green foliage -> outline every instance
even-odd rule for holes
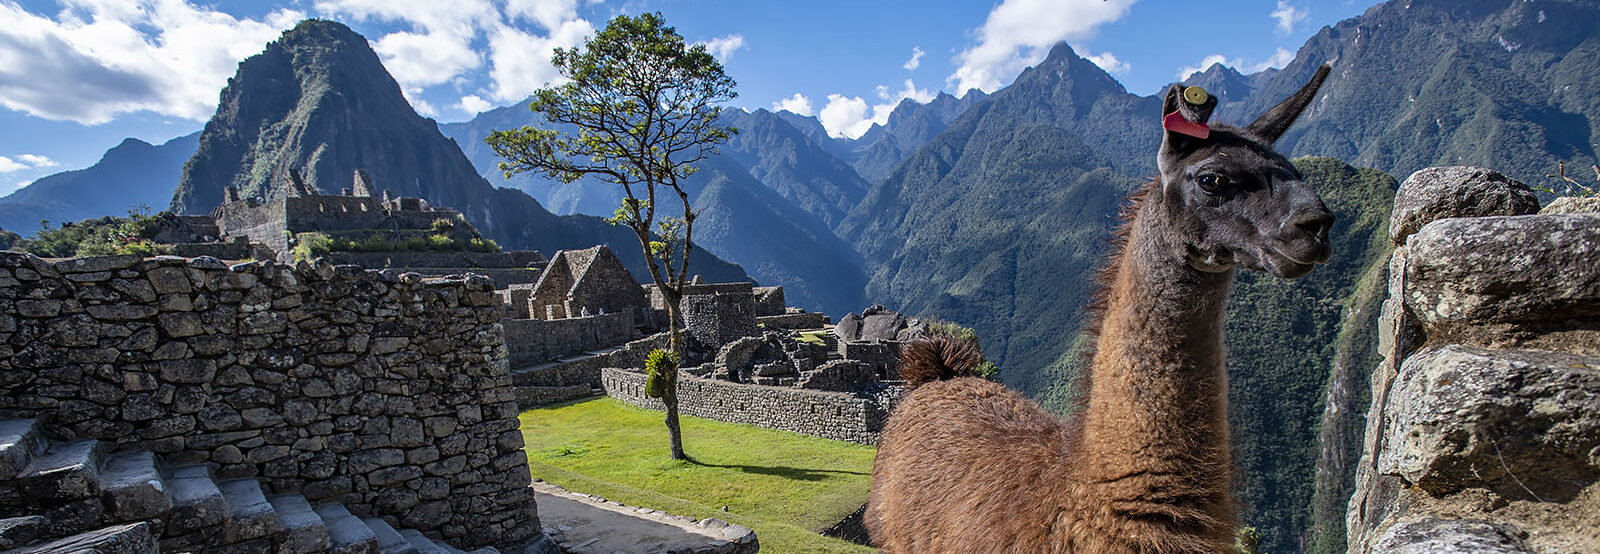
[[[550,124],[575,126],[581,133],[525,126],[519,129],[494,131],[484,140],[502,160],[498,165],[508,179],[523,172],[535,172],[568,184],[586,176],[623,188],[626,197],[609,222],[630,226],[640,238],[642,250],[652,268],[665,267],[665,277],[652,270],[657,286],[680,285],[687,274],[694,219],[689,196],[678,181],[696,172],[696,164],[710,157],[737,129],[717,124],[722,102],[735,98],[734,81],[703,45],[689,45],[658,13],[615,16],[600,33],[575,49],[556,48],[551,62],[567,82],[535,91],[529,108]],[[682,204],[682,223],[661,219],[661,240],[649,239],[656,221],[657,193],[676,195]]]
[[[1544,177],[1557,180],[1555,186],[1535,185],[1531,187],[1535,190],[1558,196],[1567,196],[1584,198],[1600,196],[1600,165],[1592,165],[1591,168],[1595,173],[1596,186],[1587,185],[1565,174],[1565,162],[1558,162],[1558,169],[1556,173],[1548,174]]]
[[[1235,539],[1235,549],[1238,554],[1258,554],[1259,550],[1260,537],[1256,528],[1252,527],[1242,527],[1237,531]]]
[[[159,221],[163,214],[151,215],[147,207],[140,205],[129,211],[128,217],[105,217],[64,224],[58,228],[51,228],[48,222],[41,222],[41,229],[33,239],[20,240],[12,246],[42,257],[64,257],[124,254],[137,254],[147,256],[169,254],[172,250],[169,245],[156,244],[152,239],[159,230]]]
[[[654,349],[648,354],[646,362],[647,379],[645,393],[647,397],[659,399],[664,398],[676,385],[679,360],[677,354],[661,349]]]
[[[0,229],[0,250],[5,250],[10,249],[21,240],[21,236],[16,233],[4,229]]]
[[[295,234],[292,239],[294,260],[310,260],[330,252],[390,252],[445,251],[500,252],[500,247],[495,241],[476,236],[467,238],[454,233],[452,223],[448,232],[441,231],[441,222],[450,222],[446,219],[435,220],[431,231],[423,234],[405,233],[397,235],[390,231],[365,230],[329,233],[323,232],[306,232]]]

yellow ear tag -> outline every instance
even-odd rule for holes
[[[1189,86],[1184,89],[1183,94],[1183,98],[1188,104],[1195,105],[1199,105],[1204,103],[1211,97],[1202,87],[1196,86]]]

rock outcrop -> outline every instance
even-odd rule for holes
[[[1373,373],[1365,446],[1347,516],[1350,552],[1600,552],[1600,377],[1600,243],[1600,214],[1584,213],[1579,202],[1563,201],[1564,208],[1542,215],[1524,185],[1491,171],[1474,168],[1433,168],[1417,172],[1400,188],[1391,225],[1395,251],[1390,261],[1389,295],[1380,318],[1380,352],[1385,359]]]

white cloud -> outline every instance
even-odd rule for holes
[[[17,157],[23,162],[30,165],[35,168],[48,168],[58,166],[59,163],[45,156],[32,154],[22,154]]]
[[[977,30],[978,44],[959,53],[956,58],[960,65],[947,79],[947,84],[960,92],[975,88],[990,92],[996,90],[1025,68],[1042,60],[1053,45],[1061,41],[1076,42],[1092,38],[1099,26],[1121,18],[1136,0],[1006,0],[990,12],[983,26]]]
[[[450,81],[455,76],[467,70],[474,69],[481,65],[481,59],[471,46],[471,35],[462,36],[444,32],[417,33],[403,31],[385,35],[373,44],[374,49],[384,61],[385,67],[402,87],[411,88],[427,87]]]
[[[494,108],[496,106],[476,95],[468,95],[461,98],[458,105],[463,111],[474,114],[481,113]]]
[[[558,82],[563,78],[550,60],[556,47],[569,48],[580,45],[584,38],[594,34],[594,29],[586,20],[567,21],[549,36],[539,37],[508,26],[500,26],[490,33],[490,70],[491,84],[487,93],[496,101],[513,102],[522,100],[539,88]]]
[[[928,103],[936,97],[936,93],[925,89],[917,89],[912,79],[906,79],[901,90],[892,91],[885,86],[878,86],[875,93],[883,102],[869,106],[866,101],[860,97],[847,97],[840,94],[829,94],[827,103],[817,115],[830,136],[837,137],[858,138],[876,125],[886,124],[891,113],[903,101],[909,99],[919,103]]]
[[[1270,13],[1270,17],[1277,20],[1276,27],[1277,32],[1284,34],[1292,32],[1295,26],[1309,17],[1309,9],[1292,6],[1288,0],[1278,0],[1275,9]]]
[[[88,125],[104,123],[121,114],[144,111],[191,120],[205,120],[215,111],[218,93],[241,59],[260,51],[264,45],[304,16],[299,11],[278,9],[259,19],[240,19],[205,6],[195,6],[184,0],[66,0],[53,18],[31,12],[11,2],[0,2],[0,51],[0,106],[50,120],[69,120]]]
[[[26,169],[29,169],[29,165],[16,161],[4,156],[0,156],[0,174],[6,173],[10,173]]]
[[[914,46],[912,56],[908,61],[903,64],[903,68],[907,70],[915,70],[920,66],[921,60],[925,53],[919,46]]]
[[[856,138],[870,129],[871,121],[866,116],[868,109],[866,101],[859,97],[848,97],[838,94],[829,94],[828,102],[820,111],[818,116],[822,124],[827,130],[830,136]]]
[[[466,73],[482,70],[487,61],[488,85],[471,95],[479,101],[517,102],[541,87],[557,82],[561,77],[550,61],[555,48],[570,48],[580,45],[584,38],[594,34],[594,26],[577,15],[577,0],[468,0],[441,2],[434,0],[318,0],[315,5],[320,14],[404,24],[411,28],[380,36],[373,44],[389,71],[395,76],[420,114],[434,109],[418,103],[419,93],[426,88],[450,82],[459,89]],[[543,31],[542,35],[516,26],[517,21],[527,21]],[[468,110],[465,99],[456,106]]]
[[[0,156],[0,174],[32,169],[42,169],[54,167],[59,165],[59,163],[45,156],[32,154],[19,154],[13,158],[4,156]]]
[[[1244,58],[1227,58],[1220,54],[1213,54],[1205,57],[1197,65],[1181,67],[1175,75],[1175,79],[1184,80],[1195,73],[1205,71],[1215,64],[1220,64],[1231,67],[1245,74],[1251,74],[1273,68],[1281,68],[1294,60],[1294,53],[1280,47],[1276,49],[1273,55],[1261,62],[1253,62]]]
[[[803,116],[809,116],[813,115],[813,106],[809,98],[798,92],[792,96],[773,103],[773,110],[778,111],[788,111]]]
[[[573,0],[506,0],[505,13],[511,17],[519,17],[535,22],[547,31],[556,31],[566,22],[578,19],[576,9],[578,4]]]
[[[744,46],[744,38],[739,34],[732,34],[722,37],[714,38],[703,43],[709,52],[721,62],[725,63],[730,60],[733,54]]]
[[[1105,52],[1098,54],[1087,54],[1084,57],[1102,69],[1109,73],[1119,75],[1125,74],[1132,69],[1129,64],[1118,59],[1115,55],[1110,52]]]

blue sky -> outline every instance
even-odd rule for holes
[[[484,109],[515,103],[557,76],[547,61],[552,47],[576,45],[614,14],[660,11],[688,40],[707,43],[739,83],[736,108],[783,108],[819,117],[832,134],[857,137],[905,97],[925,102],[941,91],[959,95],[974,87],[990,91],[1009,83],[1022,68],[1037,62],[1052,45],[1064,40],[1108,70],[1132,92],[1149,95],[1186,72],[1219,60],[1247,73],[1286,63],[1304,41],[1322,27],[1360,13],[1375,0],[1253,0],[1247,1],[1105,0],[883,1],[787,0],[291,0],[279,2],[231,0],[0,0],[0,71],[0,195],[51,173],[88,166],[127,136],[157,143],[198,130],[214,111],[220,89],[239,62],[305,16],[343,21],[370,40],[419,113],[444,122],[467,120]]]

